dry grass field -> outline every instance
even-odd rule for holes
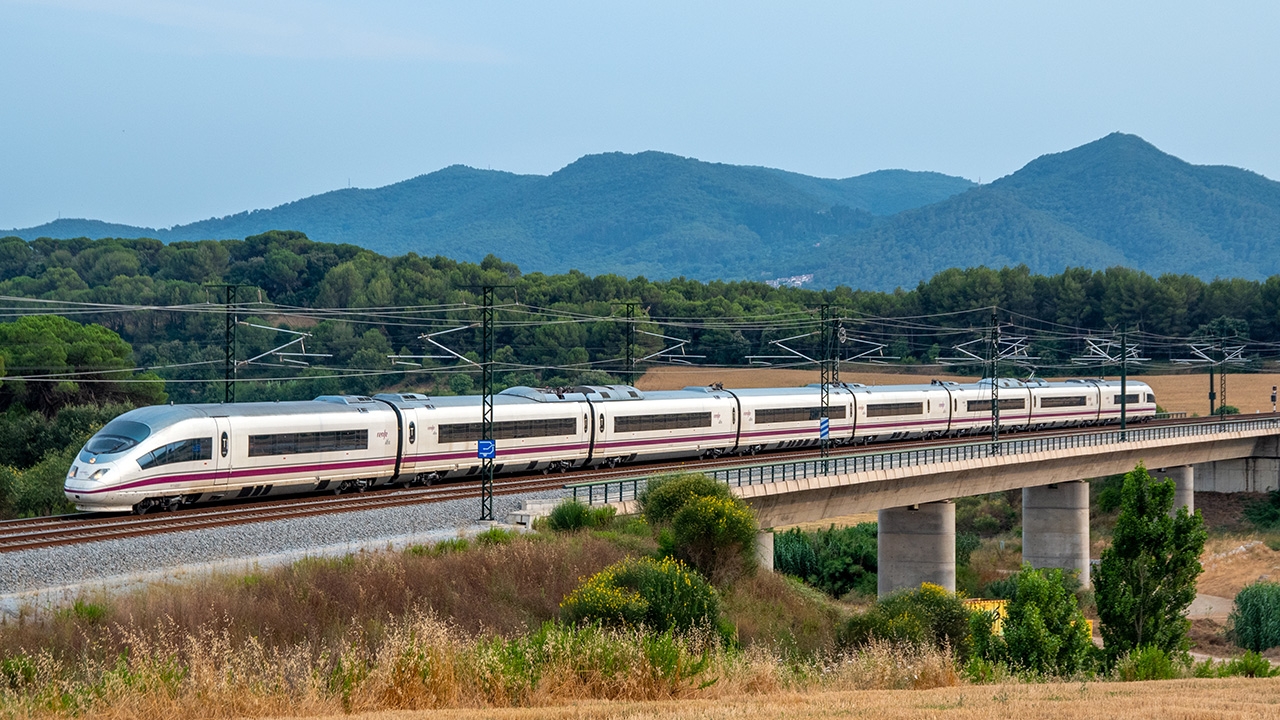
[[[1200,593],[1221,597],[1232,598],[1246,586],[1262,579],[1272,580],[1280,578],[1280,552],[1270,549],[1262,540],[1248,536],[1227,536],[1223,537],[1211,537],[1207,543],[1202,562],[1204,570],[1197,582],[1197,588]]]
[[[960,720],[983,718],[1034,718],[1038,720],[1063,720],[1149,718],[1176,720],[1207,718],[1246,719],[1280,718],[1280,679],[1231,679],[1125,683],[1071,683],[972,685],[921,690],[780,693],[708,700],[685,699],[649,702],[587,701],[552,707],[509,709],[443,710],[357,714],[343,716],[363,720],[486,720],[739,720],[745,718],[782,718],[797,720],[853,717],[895,719],[942,718]]]
[[[757,368],[734,368],[662,367],[647,371],[636,384],[643,390],[666,390],[721,382],[727,387],[780,387],[799,386],[819,381],[817,370]],[[1145,375],[1135,378],[1147,383],[1155,390],[1160,406],[1169,411],[1208,414],[1208,376],[1204,373],[1170,375]],[[1280,385],[1280,374],[1237,374],[1228,376],[1228,403],[1239,408],[1242,413],[1267,412],[1271,410],[1270,395],[1272,386]],[[842,371],[841,380],[872,385],[919,383],[934,378],[972,383],[974,377],[934,374],[909,374],[902,372],[878,372]]]

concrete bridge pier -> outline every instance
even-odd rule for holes
[[[1036,487],[1023,487],[1023,560],[1037,568],[1057,568],[1078,572],[1080,581],[1085,588],[1090,586],[1090,569],[1089,486],[1088,482],[1075,481]]]
[[[759,569],[771,572],[774,570],[774,533],[771,529],[758,532],[755,545],[755,555]]]
[[[878,596],[883,597],[899,590],[917,589],[924,581],[939,585],[954,593],[956,580],[955,557],[955,507],[951,500],[878,510]]]
[[[1173,480],[1175,485],[1174,503],[1170,513],[1176,515],[1179,508],[1185,506],[1189,513],[1194,513],[1194,470],[1192,465],[1163,468],[1151,474],[1157,478],[1168,478]]]

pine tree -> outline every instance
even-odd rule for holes
[[[1199,510],[1190,515],[1184,506],[1171,515],[1175,490],[1173,480],[1157,481],[1140,464],[1125,476],[1120,511],[1111,546],[1103,552],[1100,564],[1093,576],[1106,656],[1112,662],[1131,650],[1144,646],[1154,646],[1171,655],[1184,653],[1190,645],[1186,636],[1191,624],[1184,614],[1196,595],[1196,580],[1202,569],[1199,559],[1207,537]]]

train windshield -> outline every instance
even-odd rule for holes
[[[135,446],[150,435],[151,429],[145,424],[133,421],[117,419],[109,423],[89,440],[81,454],[83,459],[101,454],[113,454],[122,452]]]

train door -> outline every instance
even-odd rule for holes
[[[215,471],[215,484],[220,485],[226,485],[229,481],[232,464],[232,440],[230,419],[226,416],[213,418],[216,425],[213,456]]]

